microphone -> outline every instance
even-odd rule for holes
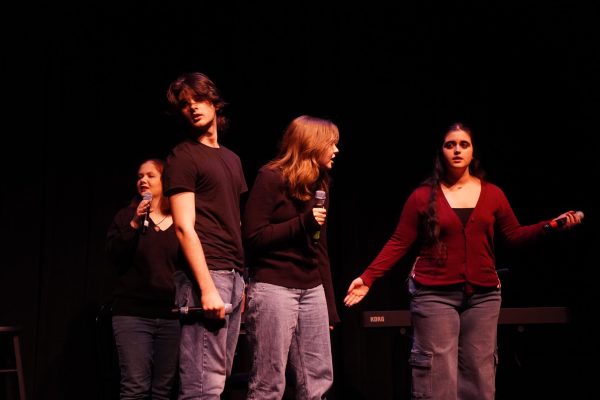
[[[317,190],[315,193],[315,197],[316,201],[314,207],[312,208],[323,208],[326,198],[326,192],[322,190]],[[319,230],[313,235],[312,240],[313,238],[313,244],[318,244],[320,237],[320,230]]]
[[[556,229],[565,225],[567,221],[567,217],[563,217],[556,220],[551,221],[543,226],[544,231],[550,231]],[[583,220],[585,214],[581,211],[577,211],[576,210],[575,215],[579,217],[580,220]]]
[[[203,308],[198,306],[182,306],[180,307],[175,307],[171,309],[171,312],[174,313],[182,315],[186,315],[190,314],[194,315],[203,314],[204,312]],[[232,311],[232,304],[230,303],[225,303],[224,307],[225,311],[225,314],[230,314]]]
[[[150,207],[148,207],[144,216],[142,225],[141,230],[142,234],[146,233],[147,230],[149,226],[150,214]],[[146,200],[151,201],[152,199],[152,195],[150,192],[146,192],[142,194],[142,200]]]

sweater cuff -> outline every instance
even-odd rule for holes
[[[370,288],[372,287],[374,280],[366,275],[367,274],[363,274],[359,277],[362,279],[364,285],[365,285]]]
[[[129,241],[134,239],[138,234],[139,233],[139,229],[134,229],[128,222],[127,227],[127,228],[122,231],[121,236],[121,237],[123,241]]]

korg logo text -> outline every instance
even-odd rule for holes
[[[373,323],[384,323],[385,321],[385,317],[382,315],[378,316],[371,316],[370,318],[370,322]]]

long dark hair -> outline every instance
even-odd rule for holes
[[[192,98],[197,101],[201,101],[206,100],[211,102],[215,108],[217,116],[217,128],[220,132],[225,130],[228,125],[228,121],[224,113],[224,109],[227,104],[221,96],[219,91],[213,81],[204,74],[199,72],[192,72],[190,73],[185,73],[176,78],[169,86],[167,92],[167,99],[173,114],[177,114],[187,98]]]
[[[445,244],[441,242],[439,238],[440,230],[436,204],[438,189],[447,172],[447,166],[443,154],[443,144],[446,137],[449,133],[456,131],[462,131],[468,134],[473,143],[473,132],[462,123],[458,122],[451,125],[445,132],[442,138],[442,144],[435,153],[434,162],[434,167],[432,173],[422,184],[431,187],[431,189],[424,227],[427,244],[437,248],[438,256],[445,254],[446,249]],[[481,179],[485,177],[485,173],[481,167],[476,151],[476,147],[473,147],[473,158],[468,168],[471,175]]]

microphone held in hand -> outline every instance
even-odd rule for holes
[[[317,190],[315,193],[315,200],[316,200],[315,204],[313,208],[323,208],[325,203],[326,197],[326,192],[322,190]],[[318,230],[313,236],[313,242],[316,246],[320,238],[320,230]]]
[[[182,315],[194,314],[195,315],[204,313],[204,311],[202,307],[192,306],[184,306],[180,307],[175,307],[171,309],[171,312],[174,313]],[[225,303],[224,307],[225,311],[225,314],[230,314],[232,311],[232,304],[230,303]]]
[[[546,231],[551,231],[565,225],[567,221],[567,217],[564,217],[551,221],[545,225],[544,225],[543,229]],[[579,217],[580,220],[583,220],[585,214],[581,211],[577,211],[576,210],[575,215]]]
[[[143,222],[141,228],[141,232],[145,234],[149,226],[150,216],[150,207],[148,207],[145,214],[144,215]],[[152,195],[150,192],[146,192],[142,194],[142,200],[152,201]]]

